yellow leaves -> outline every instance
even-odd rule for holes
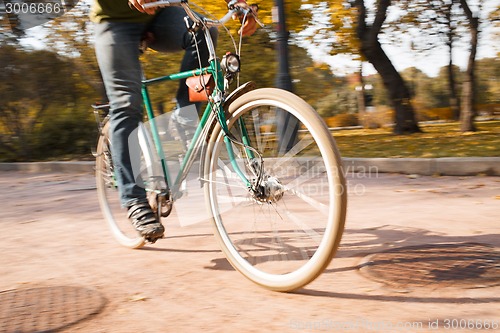
[[[314,64],[314,68],[310,67],[308,67],[308,71],[314,72],[314,69],[318,69],[326,71],[330,70],[330,67],[325,63],[315,62]]]
[[[312,0],[299,1],[293,0],[284,0],[287,30],[297,33],[302,31],[307,28],[313,28],[318,30],[314,33],[321,33],[327,36],[335,33],[335,44],[332,52],[357,54],[358,44],[354,29],[354,24],[355,20],[354,13],[351,8],[340,1],[324,2],[326,1]],[[191,4],[199,6],[216,17],[219,18],[226,13],[227,8],[223,0],[191,0]],[[270,1],[255,1],[259,6],[259,18],[265,25],[269,27],[273,25],[273,13],[274,2]],[[234,21],[227,24],[232,33],[236,32],[240,25],[238,21]],[[332,38],[325,38],[318,47],[328,47],[332,46]]]
[[[135,294],[133,295],[132,295],[127,299],[131,302],[140,302],[148,300],[148,297],[144,295],[140,294]]]

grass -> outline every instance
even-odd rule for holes
[[[394,135],[391,128],[371,129],[340,130],[333,133],[335,139],[343,157],[375,157],[398,158],[406,157],[421,158],[456,157],[500,157],[500,121],[476,122],[478,132],[459,132],[459,123],[433,124],[421,125],[422,133],[407,135]]]
[[[500,121],[489,121],[487,122],[476,122],[479,131],[463,133],[459,132],[459,123],[432,124],[420,125],[423,132],[410,135],[394,135],[391,128],[340,130],[332,132],[343,157],[372,157],[401,158],[405,157],[420,158],[461,157],[500,157]],[[90,148],[88,154],[67,155],[43,159],[44,161],[93,160],[94,158],[90,153]],[[172,154],[178,150],[166,146],[167,154]]]

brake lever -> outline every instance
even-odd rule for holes
[[[261,22],[256,14],[258,12],[259,8],[258,4],[252,4],[249,6],[253,9],[250,10],[250,12],[254,18],[257,24],[258,24],[263,28],[266,26]]]
[[[235,6],[238,2],[238,0],[233,0],[228,3],[228,8],[237,12],[239,12],[247,17],[249,13],[253,16],[257,24],[264,28],[265,26],[258,18],[256,14],[259,8],[257,4],[252,4],[248,6],[252,8],[246,8],[239,6]]]
[[[265,26],[258,18],[257,16],[252,13],[253,16],[257,24],[260,25],[261,28],[264,28]]]

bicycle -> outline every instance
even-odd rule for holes
[[[142,88],[144,104],[151,128],[148,132],[142,124],[137,128],[141,155],[141,178],[151,204],[159,217],[168,217],[176,199],[182,195],[181,186],[197,154],[201,155],[199,177],[217,241],[231,265],[254,283],[274,291],[289,291],[302,287],[319,276],[331,261],[339,245],[344,227],[347,199],[345,183],[340,155],[332,136],[322,119],[308,103],[290,92],[274,88],[257,88],[249,81],[228,94],[229,86],[239,73],[240,63],[238,53],[228,53],[219,61],[208,28],[223,26],[235,12],[246,16],[250,13],[229,3],[227,14],[220,20],[198,17],[186,0],[159,1],[156,5],[176,5],[184,7],[188,29],[202,29],[209,49],[209,66],[190,71],[144,80]],[[207,105],[175,178],[172,178],[165,156],[148,92],[150,84],[190,77],[197,78],[208,100]],[[119,243],[130,248],[140,248],[147,241],[135,232],[120,209],[107,129],[109,124],[101,114],[98,118],[99,134],[96,154],[96,179],[100,206],[114,236]],[[211,76],[214,83],[212,92],[205,81],[200,81],[207,75]],[[99,114],[109,106],[94,106],[94,113]],[[281,119],[292,119],[287,126],[276,122]]]

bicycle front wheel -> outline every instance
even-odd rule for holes
[[[312,107],[296,95],[279,89],[267,88],[252,91],[240,97],[229,106],[228,125],[233,140],[231,144],[234,156],[228,152],[221,126],[216,126],[209,142],[205,164],[205,192],[208,206],[214,222],[215,234],[225,255],[235,269],[254,282],[266,288],[277,291],[289,291],[302,287],[319,276],[328,265],[336,252],[343,233],[346,212],[347,196],[340,155],[332,136],[322,120]],[[249,189],[241,180],[237,168],[250,180],[253,189]],[[247,147],[252,146],[258,153]]]

